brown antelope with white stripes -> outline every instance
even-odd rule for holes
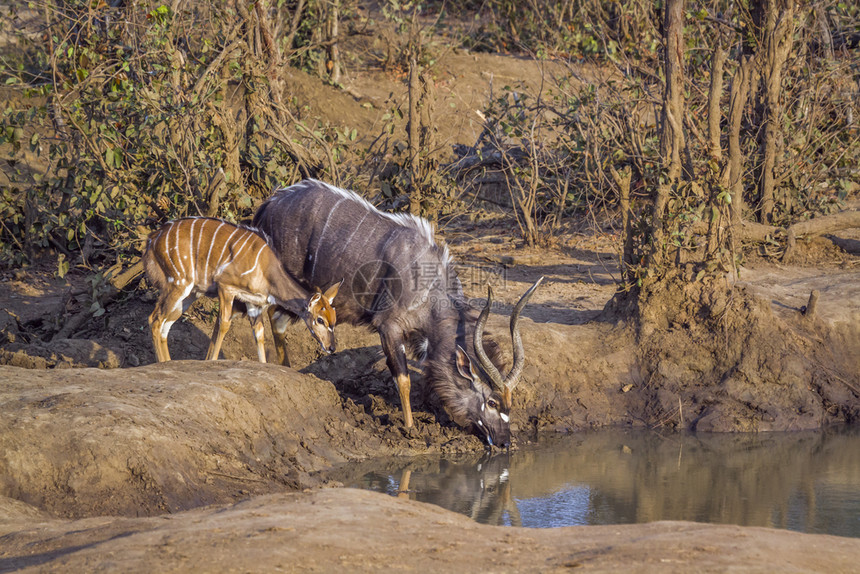
[[[284,269],[263,235],[253,229],[212,218],[195,217],[173,220],[149,235],[142,262],[148,279],[160,292],[149,321],[158,362],[170,360],[166,337],[172,325],[201,293],[219,299],[220,309],[207,354],[206,360],[217,360],[225,336],[235,315],[248,314],[254,332],[260,362],[266,362],[262,312],[273,305],[283,308],[290,316],[302,319],[325,353],[334,352],[336,315],[332,302],[338,290],[338,283],[323,294],[319,288],[311,293],[297,283]],[[283,364],[289,364],[285,354]]]

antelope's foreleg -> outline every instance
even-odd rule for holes
[[[248,305],[248,315],[257,345],[258,358],[261,363],[266,363],[265,337],[264,328],[264,323],[262,319],[262,309]]]
[[[218,292],[219,300],[219,314],[212,335],[206,358],[208,360],[217,360],[219,355],[223,340],[230,327],[233,315],[233,303],[234,297],[233,293],[219,286]]]
[[[286,336],[286,331],[290,322],[290,317],[284,310],[279,308],[275,305],[268,307],[268,312],[278,363],[289,367],[290,363],[287,351]]]
[[[386,357],[388,367],[398,388],[402,408],[405,427],[409,428],[413,426],[410,396],[411,384],[409,375],[405,349],[405,339],[401,330],[396,327],[383,327],[379,330],[383,351]]]

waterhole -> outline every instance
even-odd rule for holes
[[[343,484],[435,504],[468,516],[481,523],[541,528],[548,527],[641,523],[662,520],[677,520],[780,528],[804,532],[860,537],[860,429],[840,429],[813,433],[781,433],[698,435],[659,434],[645,431],[598,431],[558,437],[542,437],[509,453],[383,461],[361,466],[342,479]]]

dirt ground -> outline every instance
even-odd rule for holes
[[[406,501],[378,493],[347,489],[328,489],[309,492],[261,496],[230,506],[217,506],[153,518],[92,518],[74,521],[55,520],[17,508],[15,518],[0,519],[0,571],[37,572],[91,572],[95,571],[156,572],[376,572],[386,570],[428,572],[619,572],[815,572],[844,573],[856,571],[860,540],[768,529],[678,522],[658,522],[642,525],[598,526],[534,530],[481,525],[465,517],[425,503]]]
[[[325,474],[336,465],[381,456],[473,451],[484,448],[477,438],[451,425],[435,398],[424,393],[418,364],[414,364],[415,430],[401,428],[398,398],[379,354],[379,337],[358,328],[338,326],[338,353],[323,357],[300,325],[290,331],[292,369],[256,363],[252,332],[245,321],[233,324],[219,363],[202,363],[214,318],[213,301],[200,301],[171,330],[169,343],[175,362],[155,365],[146,319],[155,295],[135,284],[103,313],[61,340],[50,336],[88,301],[87,270],[76,269],[63,281],[52,276],[55,261],[47,260],[27,268],[3,271],[0,277],[0,571],[274,571],[376,571],[382,564],[405,570],[556,571],[578,568],[595,571],[854,571],[860,554],[860,541],[755,528],[676,523],[541,530],[489,527],[434,507],[365,492],[318,488],[338,485]],[[514,397],[513,425],[518,442],[538,431],[566,432],[617,425],[696,431],[755,431],[808,429],[856,421],[860,412],[860,274],[857,260],[824,238],[803,243],[797,265],[786,267],[751,256],[738,281],[699,282],[684,273],[644,296],[636,310],[610,303],[616,290],[618,240],[610,230],[566,228],[552,248],[525,250],[511,231],[513,223],[487,212],[475,221],[452,222],[439,231],[457,262],[467,295],[479,300],[492,283],[498,300],[489,331],[508,349],[506,313],[526,287],[541,275],[547,279],[525,311],[521,326],[528,363]],[[442,64],[439,94],[456,102],[446,138],[469,143],[475,110],[493,82],[510,75],[539,81],[540,68],[497,56],[450,53]],[[376,72],[349,78],[345,93],[309,80],[294,82],[302,97],[330,108],[310,111],[378,125],[387,92]],[[815,315],[801,312],[813,288],[822,294]]]

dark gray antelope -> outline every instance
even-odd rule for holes
[[[517,324],[519,313],[541,280],[524,293],[511,316],[514,365],[504,378],[499,372],[500,352],[497,343],[482,338],[490,301],[478,319],[467,303],[446,246],[435,243],[432,225],[424,219],[409,215],[382,213],[355,193],[310,179],[277,191],[258,209],[252,224],[267,234],[285,269],[303,285],[327,284],[344,279],[338,295],[338,321],[366,325],[378,332],[389,369],[399,390],[405,427],[412,427],[407,350],[425,360],[425,379],[454,421],[464,428],[472,428],[491,445],[510,446],[510,396],[519,379],[525,358]]]

